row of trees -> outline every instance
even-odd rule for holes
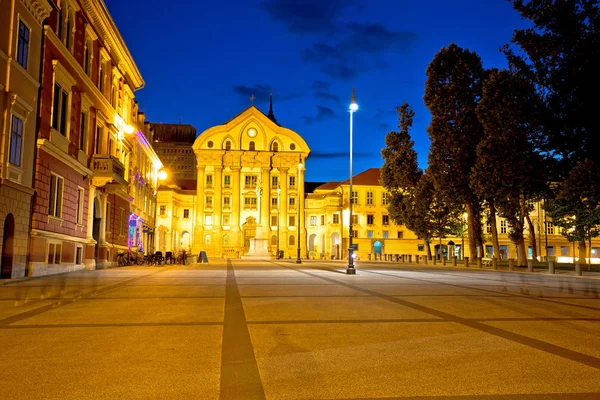
[[[426,171],[420,170],[410,133],[415,113],[408,103],[398,106],[399,130],[387,134],[383,151],[382,183],[392,195],[389,211],[395,222],[403,224],[425,241],[430,256],[429,244],[433,237],[441,238],[462,229],[462,215],[466,212],[470,257],[477,257],[477,248],[483,249],[482,216],[491,222],[494,256],[499,255],[496,214],[506,219],[510,227],[509,236],[518,249],[518,265],[526,265],[526,239],[523,231],[528,228],[533,257],[537,257],[537,245],[529,204],[543,200],[545,208],[554,223],[570,241],[579,243],[579,259],[586,258],[586,242],[599,234],[600,216],[600,125],[597,95],[600,91],[600,8],[597,0],[508,0],[522,17],[531,21],[532,28],[515,31],[510,45],[502,47],[509,66],[506,70],[484,69],[479,55],[453,43],[438,52],[428,66],[424,100],[432,116],[427,130],[431,143]]]

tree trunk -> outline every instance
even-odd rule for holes
[[[578,247],[579,253],[579,261],[578,259],[579,264],[584,265],[586,264],[586,243],[585,239],[583,239],[579,241],[579,249]]]
[[[525,240],[523,236],[521,236],[515,243],[518,249],[517,265],[521,267],[523,267],[527,266],[527,252],[525,244]]]
[[[495,205],[493,201],[489,201],[490,217],[491,226],[492,232],[493,256],[500,260],[500,250],[499,246],[497,226],[496,217],[496,212]]]
[[[442,239],[440,236],[439,241],[439,256],[438,260],[440,260],[441,262],[442,256]]]
[[[424,240],[425,244],[427,257],[429,260],[432,260],[431,250],[430,245],[430,241],[428,240]]]
[[[529,215],[529,212],[526,210],[525,216],[528,224],[531,236],[532,254],[532,259],[537,262],[537,246],[535,230],[534,226]]]
[[[474,209],[473,205],[470,200],[467,200],[465,205],[467,213],[468,220],[468,236],[469,252],[471,260],[477,259],[477,238],[476,238],[478,230],[477,231],[476,224],[480,222],[475,220]]]

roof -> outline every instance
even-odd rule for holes
[[[323,185],[323,182],[304,182],[305,193],[313,193],[315,189],[316,189]]]
[[[153,136],[155,141],[168,142],[183,142],[193,144],[197,135],[196,128],[188,124],[171,124],[153,123],[151,124],[154,134]]]
[[[353,176],[352,184],[355,185],[376,186],[380,186],[380,168],[371,168],[362,172],[357,175]],[[349,184],[349,179],[341,183],[343,185]]]
[[[326,183],[325,183],[314,189],[317,190],[333,190],[340,186],[338,185],[340,185],[341,182],[331,181]]]
[[[226,125],[244,113],[249,109],[254,108],[278,126],[282,127],[282,125],[278,123],[275,119],[276,118],[269,116],[273,113],[271,109],[269,115],[266,114],[257,107],[256,106],[252,104],[237,114],[221,125]]]

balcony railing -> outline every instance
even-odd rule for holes
[[[109,183],[113,183],[127,187],[128,183],[125,179],[125,168],[121,162],[116,158],[110,155],[104,154],[94,154],[92,160],[92,169],[94,173],[93,184],[98,187],[101,187]]]

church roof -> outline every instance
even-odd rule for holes
[[[362,172],[357,175],[353,176],[353,180],[352,184],[355,185],[376,186],[380,186],[380,168],[371,168]],[[349,179],[341,183],[343,185],[349,185]]]
[[[276,121],[274,115],[271,119],[272,109],[270,111],[269,115],[266,114],[254,105],[250,105],[250,106],[246,108],[227,121],[220,125],[226,125],[250,109],[255,109],[275,123],[278,126],[282,127],[283,126]]]

